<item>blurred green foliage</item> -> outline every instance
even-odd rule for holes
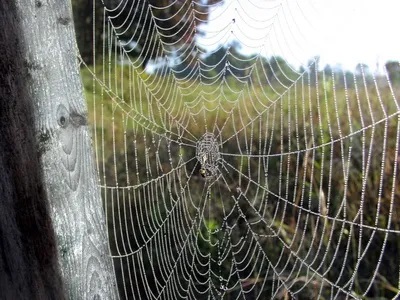
[[[214,285],[232,286],[237,278],[230,278],[233,258],[229,250],[224,261],[220,263],[221,251],[242,240],[252,248],[255,233],[270,262],[275,265],[283,254],[289,266],[286,270],[296,269],[299,273],[291,282],[293,290],[300,290],[299,299],[313,299],[322,290],[321,296],[327,300],[333,292],[327,280],[343,286],[352,276],[362,250],[368,248],[362,259],[355,276],[353,290],[361,295],[380,262],[378,273],[368,293],[363,298],[392,298],[397,292],[398,256],[400,243],[395,233],[388,233],[385,228],[400,231],[400,206],[390,200],[400,200],[399,177],[393,177],[399,154],[395,152],[398,132],[398,100],[392,96],[400,94],[397,84],[389,85],[385,77],[362,75],[361,68],[354,74],[341,71],[332,73],[331,69],[300,74],[279,57],[256,61],[252,73],[246,74],[247,82],[231,75],[221,86],[221,81],[199,86],[196,80],[179,82],[179,90],[192,89],[183,97],[168,98],[168,91],[176,89],[176,78],[171,75],[162,76],[145,74],[139,66],[104,66],[96,68],[95,77],[103,82],[94,81],[90,69],[81,69],[94,137],[100,180],[103,186],[135,186],[158,177],[167,178],[169,182],[184,182],[187,175],[191,173],[190,185],[191,201],[208,212],[202,216],[188,203],[177,202],[182,192],[171,184],[161,184],[162,180],[134,189],[103,189],[103,195],[109,226],[112,254],[135,252],[145,244],[155,252],[142,255],[140,264],[130,255],[114,261],[121,295],[146,298],[146,286],[138,286],[136,291],[128,290],[123,281],[142,272],[136,268],[141,264],[148,280],[147,285],[156,290],[158,281],[166,276],[161,269],[157,269],[160,244],[171,251],[164,253],[173,262],[179,249],[168,242],[187,235],[203,254],[212,257],[211,269],[218,271],[223,281],[216,279]],[[205,124],[216,124],[222,129],[222,139],[227,141],[220,150],[225,153],[276,154],[267,157],[223,156],[226,169],[220,168],[227,182],[220,182],[217,191],[207,200],[203,193],[204,182],[199,175],[195,160],[189,163],[180,171],[169,172],[179,165],[180,160],[186,161],[196,156],[194,148],[169,143],[162,133],[164,118],[157,108],[162,102],[165,107],[176,107],[168,112],[178,120],[184,103],[195,108],[198,90],[216,100],[222,93],[227,99],[208,104],[210,109],[202,123],[188,122],[186,129],[198,138],[204,133]],[[159,237],[147,240],[143,232],[153,233],[164,222],[172,222],[177,218],[170,215],[171,211],[177,214],[189,214],[193,220],[205,219],[196,226],[181,219],[178,228],[186,228],[186,232],[166,231]],[[307,271],[291,253],[295,254],[324,275],[324,280],[316,275],[303,289]],[[270,295],[272,286],[258,284],[260,275],[244,269],[252,274],[246,281],[264,290],[262,295]],[[137,115],[146,116],[161,127],[144,127],[147,123]],[[241,116],[240,120],[223,114],[216,105]],[[261,268],[262,259],[253,256],[249,267]],[[240,289],[222,293],[226,299],[235,299]],[[157,199],[147,196],[146,186],[163,196]],[[200,265],[196,266],[199,273],[208,271]],[[263,211],[263,222],[254,207]],[[270,239],[277,231],[281,240]],[[244,191],[248,201],[240,197],[240,191]],[[283,290],[276,298],[288,296]],[[226,219],[225,211],[231,210],[232,214]],[[354,225],[361,222],[365,225],[361,229]],[[384,243],[384,255],[379,258]],[[225,72],[216,68],[215,73]],[[172,123],[170,130],[177,130]],[[151,133],[160,132],[160,137]]]

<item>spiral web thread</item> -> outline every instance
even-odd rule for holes
[[[172,42],[166,41],[167,30],[157,12],[171,8],[171,2],[158,0],[157,5],[138,5],[144,1],[104,1],[96,6],[93,17],[103,20],[103,36],[93,42],[102,44],[102,53],[94,53],[96,65],[86,65],[84,72],[92,74],[93,82],[86,85],[96,158],[110,240],[110,253],[114,262],[121,299],[352,299],[382,296],[386,298],[399,296],[399,269],[400,199],[398,170],[400,122],[399,90],[386,72],[374,74],[362,66],[350,77],[340,70],[322,68],[317,58],[304,62],[305,45],[321,46],[317,35],[318,25],[313,17],[319,15],[313,1],[225,1],[224,5],[175,0],[183,5],[177,17],[184,23],[190,22],[189,30],[195,30],[198,38],[187,42],[184,35]],[[205,147],[199,142],[207,133],[217,148],[206,167],[202,158]],[[210,10],[210,23],[217,19],[226,20],[213,27],[195,21],[205,8]],[[144,69],[140,66],[146,50],[163,57]],[[148,33],[132,21],[138,14],[153,27]],[[241,57],[234,50],[233,39],[254,53]],[[130,40],[142,38],[151,46],[133,50]],[[204,59],[211,51],[215,55],[224,50],[224,57],[211,63]],[[213,173],[207,179],[199,175],[202,167]],[[159,66],[156,74],[148,75],[155,64]],[[260,13],[249,14],[250,5]],[[125,22],[115,20],[125,15]]]

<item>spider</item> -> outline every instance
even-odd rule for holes
[[[203,154],[201,161],[200,175],[204,178],[208,179],[216,175],[217,171],[215,167],[211,164],[208,161],[208,159],[207,154]]]
[[[201,167],[200,170],[200,174],[203,178],[210,179],[214,177],[218,174],[218,167],[217,165],[220,157],[218,150],[218,145],[212,133],[205,133],[201,139],[197,142],[197,146],[196,155]]]
[[[207,171],[205,167],[206,165],[207,158],[207,154],[204,154],[202,158],[201,165],[200,173],[203,178],[207,177]]]

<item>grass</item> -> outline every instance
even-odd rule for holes
[[[213,201],[205,204],[201,193],[204,183],[198,175],[199,167],[194,160],[183,169],[188,175],[196,166],[190,186],[195,204],[209,205],[204,227],[199,227],[198,247],[218,259],[216,248],[211,245],[224,239],[221,232],[213,229],[223,226],[224,209],[237,209],[232,219],[239,222],[231,238],[231,243],[244,237],[249,225],[238,221],[244,215],[244,220],[256,220],[262,211],[263,221],[255,222],[251,229],[260,235],[260,243],[272,263],[284,270],[292,270],[279,262],[283,254],[290,266],[299,272],[299,277],[283,271],[282,276],[292,283],[293,290],[300,289],[308,279],[306,270],[292,254],[296,253],[308,265],[324,275],[324,279],[316,275],[299,296],[314,299],[322,288],[321,297],[327,297],[332,291],[326,281],[337,282],[338,287],[345,285],[357,267],[352,290],[362,295],[375,274],[372,286],[363,298],[394,297],[397,292],[398,256],[400,245],[396,234],[385,229],[400,230],[400,207],[396,202],[400,198],[398,169],[399,101],[392,95],[400,95],[399,87],[390,85],[381,78],[365,81],[358,77],[352,82],[346,82],[338,76],[333,78],[321,73],[316,84],[309,85],[307,75],[301,77],[287,89],[277,83],[272,87],[267,84],[241,83],[229,77],[225,83],[202,84],[198,81],[179,81],[171,75],[162,77],[147,75],[139,66],[115,66],[97,67],[95,75],[102,82],[93,82],[91,71],[83,68],[82,75],[94,137],[100,178],[103,185],[135,185],[159,176],[169,176],[182,160],[190,160],[195,154],[195,148],[178,144],[182,141],[193,144],[206,131],[214,131],[223,143],[220,152],[243,155],[239,156],[223,155],[225,168],[220,168],[226,183],[216,183],[212,191]],[[139,211],[148,204],[147,220],[164,220],[174,200],[168,197],[179,197],[179,191],[174,191],[160,204],[130,203],[130,208]],[[126,204],[117,207],[109,200],[127,198],[126,194],[113,195],[109,190],[107,205],[109,215],[115,216],[117,210],[126,212]],[[246,193],[248,201],[227,202],[238,189]],[[132,239],[138,227],[150,226],[137,221],[125,239]],[[126,241],[117,234],[111,241],[112,250]],[[227,260],[223,266],[224,277],[229,275],[230,266]],[[269,236],[276,234],[283,239],[277,245]],[[115,229],[119,221],[112,219],[109,223],[111,230]],[[184,204],[188,212],[194,217],[197,211]],[[116,271],[121,276],[126,276],[123,267]],[[135,248],[144,243],[144,239],[138,239]],[[180,181],[185,182],[187,177],[182,172]],[[120,216],[124,222],[130,220],[129,216]],[[155,186],[160,193],[167,187]],[[169,138],[178,142],[171,144]],[[270,155],[258,157],[260,153]],[[374,273],[379,262],[378,273]]]

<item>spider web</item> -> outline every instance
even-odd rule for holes
[[[171,5],[149,5],[139,9],[138,1],[104,1],[92,16],[103,19],[102,39],[93,42],[103,44],[102,53],[94,53],[94,63],[82,70],[92,77],[92,82],[85,82],[92,126],[96,160],[110,240],[110,254],[113,259],[121,298],[126,299],[334,299],[380,297],[386,298],[399,296],[399,241],[400,229],[398,175],[400,122],[399,91],[386,72],[373,74],[362,65],[355,74],[320,66],[318,57],[304,63],[305,45],[312,44],[319,51],[318,24],[313,17],[319,13],[311,1],[225,1],[224,5],[210,5],[210,21],[223,20],[213,27],[201,25],[189,27],[200,32],[195,40],[184,43],[183,38],[169,44],[164,38],[167,28],[162,27],[157,11],[169,9]],[[194,22],[206,2],[199,0],[195,6],[182,0],[181,22]],[[146,51],[156,53],[160,58],[143,69],[141,63]],[[233,39],[253,50],[251,55],[239,56]],[[132,21],[138,15],[153,26],[149,33]],[[152,46],[142,49],[131,43],[135,38],[143,38]],[[249,14],[248,6],[256,7],[260,14]],[[204,58],[211,54],[219,58],[212,63]],[[124,12],[126,16],[125,22],[114,21]]]

